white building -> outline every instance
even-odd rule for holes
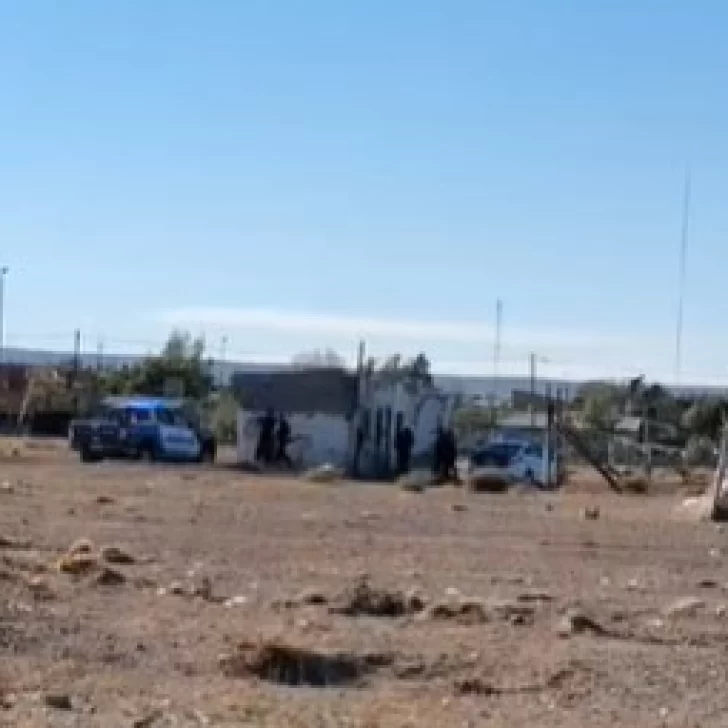
[[[455,399],[434,388],[413,388],[405,385],[358,379],[356,375],[338,369],[311,368],[286,370],[270,373],[242,373],[234,378],[234,387],[241,406],[238,413],[237,458],[240,463],[253,463],[258,439],[260,419],[270,408],[278,418],[283,413],[290,424],[293,441],[287,451],[298,468],[307,468],[328,463],[366,477],[386,476],[392,472],[396,461],[394,443],[398,428],[409,426],[414,434],[413,461],[430,456],[438,424],[450,424]],[[358,441],[361,447],[357,458]]]

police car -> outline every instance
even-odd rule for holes
[[[183,401],[164,398],[142,397],[111,397],[104,400],[96,416],[72,423],[69,436],[71,447],[78,451],[83,462],[97,462],[106,458],[122,458],[153,461],[184,462],[212,462],[216,454],[216,443],[214,435],[197,424],[186,410]]]

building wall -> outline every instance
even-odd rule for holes
[[[298,468],[308,468],[327,463],[344,468],[348,463],[350,435],[347,419],[341,415],[321,414],[307,414],[291,413],[287,418],[291,428],[292,441],[288,448],[288,453]],[[254,462],[259,430],[259,421],[264,412],[253,412],[241,409],[238,413],[237,448],[237,458],[239,463]]]
[[[359,462],[359,473],[365,477],[376,477],[389,474],[395,466],[396,454],[394,446],[397,422],[397,413],[401,413],[402,425],[411,427],[414,435],[413,458],[429,456],[433,448],[437,425],[441,423],[447,425],[451,421],[453,400],[436,391],[413,394],[401,385],[391,385],[370,388],[362,393],[362,405],[353,418],[349,419],[343,415],[320,413],[292,413],[285,408],[293,440],[287,451],[298,468],[308,468],[327,463],[347,469],[353,465],[357,428],[369,420]],[[240,409],[238,415],[237,452],[238,462],[253,462],[258,438],[259,422],[264,412]],[[381,438],[376,437],[377,411],[382,419]],[[386,427],[386,412],[392,413]]]
[[[369,427],[365,428],[367,435],[364,442],[359,464],[361,474],[370,477],[385,473],[394,467],[396,460],[395,443],[397,415],[401,414],[402,426],[411,427],[414,436],[413,459],[429,457],[433,450],[435,436],[438,424],[448,425],[452,417],[453,398],[444,395],[437,390],[413,393],[400,384],[374,388],[364,394],[361,408],[358,414],[359,420],[357,424],[369,420]],[[385,419],[388,408],[391,413],[391,425],[378,442],[376,436],[377,411],[382,412]]]

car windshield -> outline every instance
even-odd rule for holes
[[[164,408],[159,408],[156,412],[156,421],[162,424],[177,426],[187,426],[187,421],[183,413],[180,409]]]
[[[148,409],[138,408],[129,408],[127,411],[128,415],[128,419],[131,424],[136,424],[148,422],[151,420],[151,413]]]
[[[487,447],[474,453],[471,459],[472,464],[477,467],[491,466],[502,467],[507,467],[511,461],[521,449],[521,445],[508,443],[498,443]]]

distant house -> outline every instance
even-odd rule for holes
[[[358,392],[358,384],[356,376],[344,370],[332,368],[301,368],[269,372],[239,372],[233,375],[232,386],[239,405],[237,435],[237,458],[241,463],[254,461],[261,417],[270,409],[278,417],[284,414],[291,427],[292,442],[288,453],[299,466],[308,467],[325,462],[344,467],[350,447],[350,423],[356,411]]]
[[[649,439],[653,443],[670,445],[681,442],[681,434],[678,428],[674,424],[651,420],[650,419],[648,431]],[[614,432],[618,435],[631,438],[638,442],[644,442],[645,438],[645,421],[642,417],[632,416],[626,416],[619,419],[614,426]]]
[[[298,467],[306,468],[328,463],[352,471],[366,477],[376,477],[390,474],[395,464],[394,441],[399,427],[410,426],[414,436],[413,456],[430,453],[438,423],[448,424],[455,399],[434,388],[412,389],[399,383],[381,382],[375,377],[369,379],[341,369],[313,367],[291,369],[274,372],[242,372],[233,376],[233,389],[240,406],[238,414],[237,456],[240,463],[253,462],[259,434],[259,421],[266,411],[272,410],[277,417],[284,413],[290,425],[293,440],[288,452]]]

